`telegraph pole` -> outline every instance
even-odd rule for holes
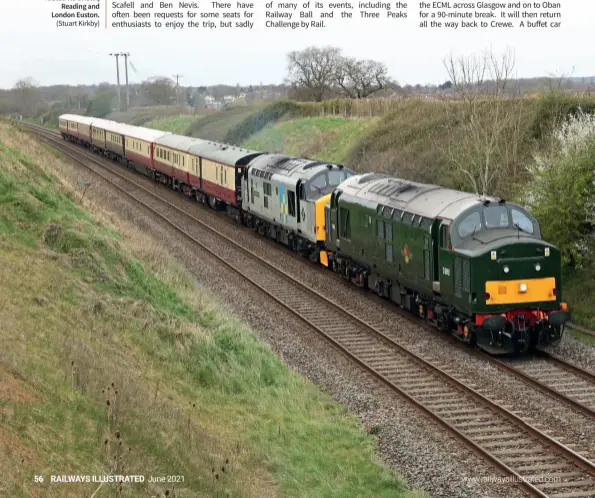
[[[115,56],[116,58],[117,74],[118,97],[118,110],[120,111],[122,110],[121,103],[120,79],[119,60],[119,56],[122,54],[116,53],[114,54],[110,53],[110,56]]]
[[[180,74],[176,74],[172,76],[175,78],[176,78],[176,103],[179,107],[179,78],[183,77],[184,76]]]
[[[126,108],[128,109],[130,106],[130,94],[129,89],[128,68],[128,58],[130,55],[130,53],[124,53],[120,54],[120,55],[124,56],[125,60],[125,66],[126,88]]]

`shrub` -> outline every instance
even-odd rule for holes
[[[562,251],[564,264],[571,266],[580,267],[585,253],[593,246],[593,233],[595,226],[595,114],[585,112],[580,108],[568,117],[553,133],[551,143],[546,151],[536,156],[530,170],[532,178],[530,190],[526,193],[524,201],[541,222],[543,238],[557,245]]]

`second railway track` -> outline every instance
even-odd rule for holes
[[[63,143],[59,135],[37,130],[45,139],[143,205],[230,268],[327,339],[386,385],[410,401],[519,485],[531,495],[564,498],[595,496],[595,465],[587,459],[571,444],[564,445],[522,419],[508,409],[489,399],[448,373],[449,365],[431,362],[413,351],[399,344],[382,332],[354,315],[224,235],[123,175],[116,166],[109,165],[86,153],[78,147]],[[211,235],[200,240],[181,228],[171,219],[173,213],[191,218]],[[108,169],[116,179],[110,179],[100,168]],[[221,241],[228,246],[224,254],[219,250]]]

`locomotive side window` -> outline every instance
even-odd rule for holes
[[[481,230],[481,219],[479,211],[475,211],[466,216],[464,220],[460,222],[458,229],[458,235],[462,238],[466,237],[480,230]]]
[[[451,248],[451,243],[449,230],[449,226],[447,225],[442,224],[440,228],[440,244],[442,248],[449,249]]]
[[[534,224],[525,214],[518,210],[513,208],[511,210],[513,225],[518,226],[520,230],[532,234],[534,233]]]
[[[350,239],[350,211],[345,208],[339,208],[339,220],[341,231],[341,237],[346,239]]]
[[[295,192],[291,191],[288,191],[288,212],[289,216],[295,217],[296,215],[296,199]]]

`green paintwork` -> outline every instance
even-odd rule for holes
[[[351,259],[383,277],[397,282],[402,286],[440,302],[455,306],[458,310],[470,316],[476,313],[497,313],[516,308],[527,308],[547,310],[559,309],[562,296],[560,291],[555,301],[514,305],[487,305],[483,298],[486,281],[554,277],[560,290],[561,262],[559,250],[541,239],[513,229],[499,229],[485,230],[459,240],[455,247],[447,247],[441,236],[441,220],[433,220],[431,227],[422,228],[418,223],[419,217],[415,216],[413,225],[378,214],[371,206],[361,203],[355,197],[340,195],[338,202],[330,208],[331,221],[335,226],[330,230],[327,248]],[[392,226],[392,237],[389,241],[379,237],[378,221]],[[342,237],[341,228],[349,212],[349,238]],[[386,244],[392,246],[393,262],[387,261]],[[440,281],[440,294],[433,292],[433,281]],[[410,250],[409,263],[405,257],[405,246]],[[491,251],[497,251],[497,260],[491,260]],[[502,269],[506,264],[510,270],[507,275]],[[550,251],[549,258],[544,255],[546,246]],[[535,263],[541,264],[541,270],[536,272]],[[458,218],[446,224],[454,225]]]

